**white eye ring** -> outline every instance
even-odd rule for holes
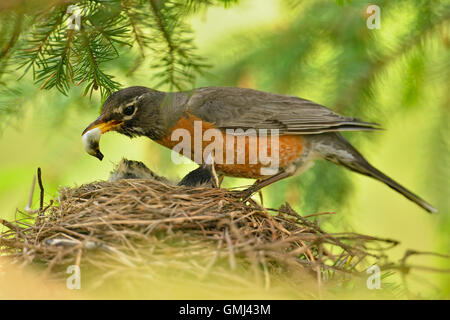
[[[123,119],[125,120],[129,120],[135,115],[137,110],[136,101],[133,101],[133,102],[126,105],[121,108],[120,112],[124,115]],[[126,111],[131,111],[131,113],[130,113]]]
[[[124,107],[122,111],[124,115],[129,116],[133,115],[135,111],[135,107],[134,104],[130,104],[132,105],[127,105],[129,106]]]

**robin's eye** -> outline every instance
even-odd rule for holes
[[[130,105],[132,106],[128,106],[123,109],[123,114],[129,116],[133,114],[135,109],[134,105]]]

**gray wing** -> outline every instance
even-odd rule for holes
[[[216,128],[227,129],[278,129],[281,134],[316,134],[325,132],[371,130],[379,129],[377,124],[363,121],[350,117],[341,116],[323,106],[310,101],[296,97],[269,93],[250,89],[230,87],[207,87],[196,89],[185,106],[189,112],[205,121],[215,123]]]

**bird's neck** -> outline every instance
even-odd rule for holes
[[[184,92],[157,92],[153,98],[155,104],[159,107],[155,111],[153,122],[154,124],[149,131],[144,134],[152,140],[159,140],[168,135],[177,122],[185,111],[187,101],[189,100],[189,94]]]

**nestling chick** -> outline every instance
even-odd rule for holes
[[[198,187],[203,186],[201,187],[219,188],[219,183],[218,178],[214,166],[214,162],[213,158],[210,154],[207,158],[204,164],[192,171],[187,174],[178,184],[179,186],[194,187]]]
[[[108,181],[113,182],[123,179],[151,179],[166,183],[170,183],[166,178],[159,176],[145,166],[145,164],[139,161],[128,160],[124,158],[119,163],[115,169],[111,173]]]

